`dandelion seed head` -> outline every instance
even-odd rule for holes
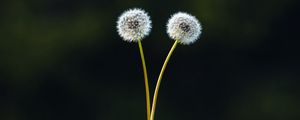
[[[197,19],[193,16],[189,14],[183,12],[179,12],[173,15],[172,15],[167,24],[167,32],[170,38],[175,39],[173,40],[178,40],[180,43],[185,44],[187,45],[195,42],[199,37],[201,33],[202,28],[201,25]]]
[[[148,35],[150,35],[149,34],[151,30],[151,22],[150,18],[147,13],[143,10],[141,9],[135,8],[126,11],[120,16],[117,22],[117,29],[118,33],[125,41],[132,42],[137,42],[137,41],[142,39]]]

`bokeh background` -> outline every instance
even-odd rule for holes
[[[166,0],[156,1],[146,0],[142,1],[134,0],[0,0],[0,120],[141,120],[146,119],[143,76],[137,44],[124,42],[118,35],[116,31],[116,20],[123,11],[135,7],[142,8],[149,12],[153,22],[153,28],[151,34],[143,42],[149,74],[151,91],[153,93],[157,77],[164,59],[173,42],[168,37],[165,31],[166,22],[170,15],[178,11],[184,11],[192,14],[200,20],[204,28],[201,37],[195,44],[188,46],[181,45],[176,49],[167,69],[162,84],[158,103],[156,120],[300,120],[300,66],[299,47],[300,9],[298,0]]]

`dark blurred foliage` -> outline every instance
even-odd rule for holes
[[[148,68],[152,93],[161,66],[166,55],[173,42],[168,37],[165,31],[165,25],[170,15],[178,11],[185,11],[194,15],[201,21],[204,29],[200,40],[189,46],[179,46],[172,57],[163,80],[160,93],[156,117],[159,120],[300,120],[300,66],[299,47],[300,9],[298,0],[187,0],[183,1],[165,0],[158,1],[116,0],[1,0],[0,4],[0,120],[146,120],[143,79],[137,44],[124,42],[118,35],[115,27],[118,16],[125,10],[135,7],[144,8],[152,18],[154,26],[150,35],[143,42]]]

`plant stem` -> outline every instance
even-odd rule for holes
[[[152,108],[151,111],[151,115],[150,120],[154,120],[154,118],[156,106],[158,95],[159,89],[163,75],[166,67],[171,56],[177,45],[178,41],[176,40],[173,45],[168,54],[165,60],[159,75],[156,86],[153,98]]]
[[[146,65],[144,55],[143,49],[142,45],[141,40],[138,40],[139,49],[142,62],[143,69],[144,75],[145,90],[146,94],[146,106],[147,116],[147,120],[150,120],[150,108],[151,110],[150,105],[150,96],[149,89],[148,78]]]

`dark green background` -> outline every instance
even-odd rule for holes
[[[124,42],[118,35],[116,31],[116,21],[122,12],[130,8],[137,7],[145,9],[152,18],[153,26],[152,32],[143,42],[149,74],[151,91],[153,93],[157,77],[164,59],[173,42],[167,35],[165,25],[171,14],[180,11],[185,11],[197,17],[203,26],[203,32],[200,39],[194,44],[189,46],[178,46],[170,62],[163,79],[157,109],[156,120],[300,120],[300,114],[300,68],[299,45],[300,11],[299,0],[176,0],[139,1],[134,0],[0,0],[0,120],[142,120],[146,120],[143,76],[137,44]]]

